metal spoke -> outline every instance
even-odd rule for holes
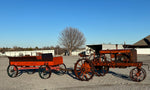
[[[90,80],[93,76],[94,74],[93,70],[90,69],[92,68],[91,65],[90,61],[83,58],[84,59],[80,59],[75,63],[74,70],[76,77],[78,77],[79,80],[86,81]],[[89,75],[86,73],[91,73],[91,75]],[[87,75],[86,76],[86,74],[87,74]]]
[[[139,82],[144,80],[146,76],[145,70],[143,68],[139,69],[135,68],[131,70],[130,74],[130,78],[134,81]]]
[[[82,66],[78,63],[78,64],[80,67]]]
[[[85,73],[84,75],[86,79],[87,81],[88,79],[88,78]]]
[[[77,69],[81,70],[81,67],[77,67],[76,70],[79,70]]]
[[[86,73],[89,75],[90,78],[92,76],[88,73]]]

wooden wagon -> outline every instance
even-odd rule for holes
[[[63,57],[61,56],[57,57],[53,57],[52,53],[48,53],[46,54],[42,54],[38,56],[30,56],[14,57],[8,57],[9,59],[9,65],[7,69],[8,76],[12,77],[12,78],[17,76],[19,71],[26,70],[30,75],[30,73],[34,73],[36,69],[37,70],[38,70],[39,75],[42,79],[46,79],[50,77],[51,75],[52,70],[54,70],[58,71],[63,74],[66,73],[66,66],[63,62]]]

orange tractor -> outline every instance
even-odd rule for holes
[[[86,81],[91,80],[95,73],[98,76],[103,76],[108,73],[110,67],[111,68],[119,68],[136,67],[130,71],[130,76],[131,80],[138,82],[143,81],[145,79],[146,75],[146,71],[142,68],[143,62],[137,62],[137,52],[136,50],[132,48],[133,49],[122,49],[106,50],[102,50],[102,47],[96,45],[94,46],[92,45],[91,47],[89,44],[89,47],[95,50],[95,53],[90,55],[88,58],[87,55],[80,54],[83,58],[78,60],[75,64],[74,69],[74,70],[76,77],[78,77],[79,80]],[[126,46],[123,47],[127,47],[127,44]]]

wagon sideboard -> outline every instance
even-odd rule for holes
[[[63,57],[62,56],[56,57],[49,57],[45,58],[42,56],[26,56],[22,57],[8,57],[9,59],[9,63],[10,65],[23,66],[34,66],[47,65],[51,66],[52,65],[58,65],[63,64]]]

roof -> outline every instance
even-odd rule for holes
[[[98,44],[100,45],[86,45],[89,47],[95,50],[99,50],[97,51],[102,50],[102,44]]]
[[[96,53],[99,53],[100,50],[102,50],[102,44],[98,44],[100,45],[86,45],[89,47],[93,49],[93,51],[94,49]]]
[[[124,48],[150,48],[150,45],[123,45]]]
[[[150,35],[148,35],[148,36],[137,42],[132,45],[150,45]]]

